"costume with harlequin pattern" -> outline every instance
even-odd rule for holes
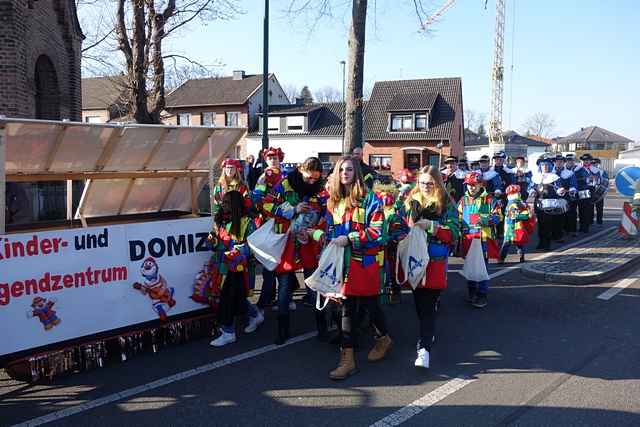
[[[501,262],[504,262],[511,246],[516,245],[518,254],[520,258],[520,262],[524,262],[525,256],[525,244],[529,241],[529,237],[533,230],[533,224],[530,223],[530,214],[528,205],[522,201],[520,194],[520,186],[513,184],[506,188],[507,202],[504,211],[504,225],[503,242],[500,257]]]
[[[499,247],[497,243],[497,228],[502,221],[502,214],[500,205],[492,194],[488,194],[483,185],[484,181],[480,173],[474,171],[467,174],[465,178],[467,189],[464,195],[458,204],[458,219],[460,224],[462,237],[462,252],[465,257],[473,240],[479,237],[482,246],[485,262],[490,258],[499,259]],[[485,299],[488,291],[489,280],[477,282],[468,280],[469,296],[471,301],[480,297]],[[475,193],[471,193],[470,185],[476,185],[480,189]]]

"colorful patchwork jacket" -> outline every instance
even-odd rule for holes
[[[221,274],[226,276],[229,272],[238,272],[243,274],[244,278],[244,282],[247,290],[254,290],[255,280],[255,264],[246,241],[247,237],[255,231],[255,223],[249,216],[244,216],[241,220],[239,236],[230,233],[231,223],[218,226],[211,232],[216,238],[213,243],[213,257]]]
[[[351,244],[345,248],[345,279],[342,294],[349,296],[374,296],[379,294],[384,283],[384,272],[383,268],[384,256],[384,244],[386,240],[384,229],[385,220],[382,200],[373,192],[369,192],[357,208],[347,209],[344,199],[332,211],[327,210],[325,217],[325,234],[327,243],[338,236],[347,236]]]
[[[525,226],[525,222],[529,220],[530,216],[528,205],[518,198],[514,200],[508,200],[505,210],[504,227],[504,244],[522,244],[528,242],[528,232]],[[523,235],[527,233],[527,237]],[[526,241],[522,242],[524,238]]]
[[[191,297],[194,301],[210,305],[216,310],[219,302],[222,287],[229,272],[235,272],[242,273],[243,281],[249,295],[255,287],[255,263],[245,239],[255,230],[255,222],[250,217],[246,216],[241,219],[240,230],[240,236],[236,236],[230,233],[231,224],[215,225],[210,234],[210,244],[212,248],[212,257],[196,275],[194,284],[193,293]]]
[[[295,193],[289,184],[284,174],[277,168],[268,168],[260,177],[257,182],[252,196],[253,202],[260,215],[259,225],[272,218],[275,220],[276,225],[275,229],[276,233],[285,233],[288,229],[295,212]]]
[[[252,205],[251,194],[248,188],[244,185],[238,182],[231,183],[225,188],[219,183],[214,187],[213,194],[213,206],[212,217],[219,211],[222,200],[226,191],[239,191],[243,197],[243,203],[246,210],[249,211]]]
[[[463,244],[463,251],[466,255],[471,239],[476,238],[481,238],[485,251],[489,246],[497,248],[496,235],[496,228],[503,220],[500,205],[493,196],[488,194],[484,188],[477,197],[472,197],[467,191],[458,204],[458,219],[460,224],[462,237],[464,237]],[[496,253],[494,257],[499,257],[499,253]]]
[[[418,192],[412,195],[410,199],[406,200],[402,210],[404,238],[414,224],[421,219],[428,219],[432,221],[431,226],[427,228],[429,261],[424,282],[418,287],[434,289],[443,289],[447,287],[448,257],[450,251],[457,241],[460,231],[456,206],[452,203],[448,203],[442,213],[438,214],[429,204],[422,194]]]

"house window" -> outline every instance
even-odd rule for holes
[[[201,113],[201,124],[204,126],[208,126],[210,127],[215,126],[215,122],[216,114],[215,112],[205,112]]]
[[[427,130],[428,126],[427,118],[427,114],[423,113],[419,113],[415,115],[415,130],[418,131],[423,131]]]
[[[176,123],[180,126],[191,126],[191,114],[189,113],[182,113],[178,114],[178,123]]]
[[[100,116],[86,116],[85,119],[85,123],[102,123],[102,120]]]
[[[587,143],[576,143],[576,150],[588,150],[589,148]]]
[[[405,115],[395,114],[391,116],[391,131],[413,131],[413,115]]]
[[[286,118],[287,126],[287,132],[294,133],[300,133],[304,131],[304,116],[292,116]]]
[[[240,113],[238,112],[227,112],[226,115],[225,126],[230,127],[239,127],[239,123]]]
[[[268,133],[277,133],[281,130],[279,129],[280,123],[280,117],[268,117]]]
[[[440,156],[438,155],[429,155],[429,165],[436,167],[439,167],[440,165],[439,160],[440,162]]]
[[[369,164],[374,170],[379,171],[387,171],[391,170],[391,163],[392,155],[369,155]]]
[[[419,153],[406,153],[405,158],[405,167],[408,169],[413,170],[420,169],[422,165],[421,164],[421,154]]]

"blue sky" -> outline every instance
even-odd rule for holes
[[[519,130],[527,117],[538,112],[549,113],[556,121],[555,135],[563,136],[590,125],[597,125],[635,140],[640,140],[640,2],[633,0],[507,0],[505,63],[504,127]],[[495,2],[490,0],[486,11],[483,0],[459,0],[435,27],[435,33],[429,36],[418,35],[412,0],[378,0],[375,14],[370,0],[366,47],[365,86],[379,80],[460,76],[463,82],[463,100],[465,109],[488,113],[490,100],[490,70],[492,61]],[[271,0],[270,71],[275,72],[281,84],[308,85],[312,91],[324,86],[342,87],[340,61],[346,58],[347,8],[335,8],[336,18],[322,22],[313,33],[308,33],[309,22],[302,17],[293,23],[283,13],[290,0]],[[218,59],[227,65],[220,71],[228,75],[233,69],[242,69],[250,73],[262,73],[262,0],[246,0],[242,2],[246,13],[231,21],[214,21],[205,26],[196,25],[171,42],[170,47],[208,65]],[[444,0],[426,0],[425,4],[437,6]],[[345,0],[334,0],[334,4],[350,4]],[[515,7],[515,34],[513,31]]]

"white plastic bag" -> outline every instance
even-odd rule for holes
[[[402,282],[397,283],[402,284],[408,281],[412,288],[416,289],[423,280],[425,275],[427,266],[429,261],[427,234],[421,228],[413,226],[406,237],[398,243],[396,258],[396,279],[399,275],[398,266],[401,265],[404,273],[405,280]]]
[[[273,229],[275,225],[274,219],[270,219],[253,233],[247,237],[247,242],[255,257],[267,270],[272,271],[279,265],[287,242],[288,233],[277,234]]]
[[[323,306],[320,303],[320,296],[339,298],[344,296],[341,293],[344,277],[344,247],[337,246],[334,242],[330,242],[323,251],[319,260],[318,266],[312,275],[305,280],[306,285],[317,293],[316,304],[316,308],[320,310],[324,309],[330,300],[326,299]]]
[[[489,280],[489,276],[487,270],[480,239],[474,237],[464,262],[463,271],[463,275],[467,280],[476,282]]]

